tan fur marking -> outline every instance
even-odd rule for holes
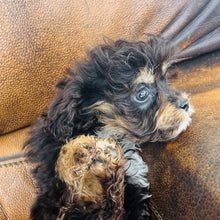
[[[179,126],[180,122],[184,120],[184,115],[178,108],[173,105],[169,103],[166,104],[168,105],[166,105],[159,111],[157,123],[157,128],[161,130],[165,130],[170,128],[174,128]]]
[[[188,111],[189,112],[186,112],[183,110],[178,109],[175,105],[173,105],[170,103],[165,103],[157,113],[157,120],[156,129],[167,132],[166,133],[167,137],[172,138],[176,137],[178,135],[184,130],[185,130],[188,125],[190,124],[191,120],[191,118],[190,117],[193,112],[193,110],[191,106],[190,107]],[[187,96],[185,93],[184,95],[185,99]]]
[[[153,74],[153,70],[151,69],[149,69],[145,67],[146,68],[143,68],[141,69],[139,74],[135,80],[134,83],[136,85],[141,83],[150,84],[154,83],[155,81],[155,76]]]
[[[91,106],[91,109],[94,111],[95,110],[108,114],[114,114],[115,110],[114,112],[114,106],[109,103],[103,101],[99,101],[97,102]]]
[[[118,135],[127,133],[126,130],[128,126],[123,117],[119,116],[115,111],[115,110],[114,106],[108,103],[102,101],[94,104],[92,110],[95,111],[103,113],[105,114],[97,114],[99,121],[100,122],[104,124],[103,130],[110,134],[114,134],[117,133]],[[110,115],[112,117],[107,117],[106,115]]]

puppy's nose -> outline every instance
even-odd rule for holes
[[[182,109],[186,111],[188,111],[189,107],[189,103],[188,99],[184,99],[180,100],[178,107],[178,108]]]

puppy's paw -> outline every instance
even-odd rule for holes
[[[123,153],[120,146],[112,139],[96,138],[93,136],[85,136],[83,135],[73,140],[72,140],[62,147],[56,166],[56,170],[60,179],[71,185],[76,179],[85,177],[89,172],[97,176],[105,178],[105,173],[107,169],[113,169],[119,166],[124,165]]]
[[[114,176],[116,176],[119,169],[122,173],[122,177],[124,178],[123,167],[124,169],[125,161],[124,156],[120,146],[112,139],[96,138],[93,136],[86,136],[82,135],[77,138],[72,140],[63,146],[60,152],[55,169],[57,174],[57,177],[64,182],[69,188],[75,199],[85,202],[96,201],[101,201],[106,193],[105,184],[109,179],[114,180]],[[123,180],[120,181],[123,183]]]

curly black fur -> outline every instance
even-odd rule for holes
[[[28,158],[33,163],[39,163],[33,173],[34,177],[38,182],[39,192],[39,196],[33,207],[31,214],[31,219],[53,219],[58,215],[61,205],[59,201],[59,192],[51,192],[55,179],[55,172],[54,168],[61,148],[68,140],[82,134],[86,134],[110,137],[111,136],[120,143],[128,161],[125,169],[127,186],[125,193],[125,208],[127,213],[125,219],[148,219],[144,210],[144,204],[148,202],[149,197],[148,192],[149,184],[146,178],[148,168],[138,153],[138,148],[137,144],[149,141],[166,140],[168,130],[173,132],[174,128],[163,130],[157,129],[157,118],[156,114],[166,101],[175,106],[181,98],[181,93],[169,87],[166,81],[163,65],[168,60],[171,50],[164,41],[156,37],[152,36],[148,42],[130,42],[121,40],[104,45],[98,46],[93,50],[88,53],[88,59],[82,63],[78,63],[75,69],[71,70],[66,78],[57,83],[57,95],[46,113],[42,114],[34,125],[31,133],[31,137],[26,144]],[[145,85],[151,95],[148,100],[143,103],[136,100],[136,89],[134,82],[143,68],[152,71],[155,81],[149,85]],[[91,214],[84,216],[83,213],[75,213],[73,219],[91,219]],[[54,193],[54,201],[47,201],[48,193]]]

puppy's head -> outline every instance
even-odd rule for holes
[[[172,88],[167,79],[167,69],[172,61],[171,56],[172,50],[165,41],[153,36],[148,42],[132,42],[118,41],[111,47],[100,47],[92,52],[92,58],[100,65],[105,62],[105,73],[101,76],[104,78],[103,85],[98,87],[97,91],[101,90],[104,95],[102,100],[98,100],[91,108],[96,112],[99,122],[103,123],[102,132],[104,133],[126,138],[139,143],[147,141],[155,142],[156,141],[165,141],[174,138],[188,127],[191,121],[191,115],[193,111],[186,94]]]
[[[84,135],[72,140],[62,147],[57,162],[55,170],[59,179],[65,183],[69,191],[70,203],[75,203],[76,207],[86,208],[86,211],[93,211],[96,209],[100,209],[103,211],[107,211],[111,215],[122,216],[123,212],[124,190],[124,172],[125,160],[120,146],[112,139],[94,138],[94,136],[84,136]],[[113,218],[117,220],[121,218]],[[113,211],[108,211],[108,209]]]
[[[59,120],[56,120],[55,133],[57,128],[62,127],[63,132],[59,136],[65,137],[66,133],[72,136],[78,132],[83,131],[84,133],[99,132],[107,136],[113,136],[115,139],[120,138],[127,139],[135,142],[158,141],[165,141],[173,138],[186,129],[191,120],[192,109],[186,94],[176,90],[170,86],[166,76],[167,68],[171,62],[171,50],[165,41],[153,36],[148,42],[129,42],[120,40],[110,44],[99,46],[89,53],[89,59],[85,62],[78,65],[76,69],[71,71],[69,77],[57,85],[62,90],[61,95],[57,100],[49,114],[53,120],[55,112]],[[60,109],[56,109],[58,105]]]

